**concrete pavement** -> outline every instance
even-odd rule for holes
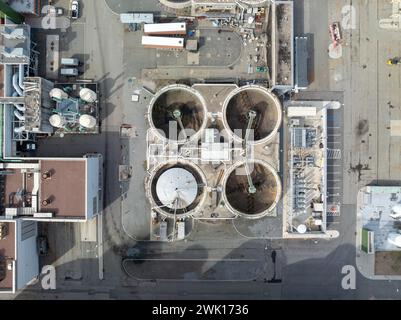
[[[145,298],[156,299],[277,299],[281,298],[298,299],[342,299],[401,298],[399,290],[400,282],[370,281],[357,272],[356,290],[343,290],[341,286],[342,275],[341,268],[345,265],[356,266],[355,234],[356,218],[356,193],[359,187],[373,181],[400,179],[397,158],[393,153],[398,147],[396,139],[389,136],[387,125],[389,117],[398,117],[399,107],[399,79],[399,69],[390,69],[382,64],[388,54],[397,54],[400,47],[399,34],[384,34],[376,26],[375,18],[380,11],[377,1],[352,1],[358,15],[358,29],[344,31],[344,52],[341,60],[330,61],[327,54],[329,40],[327,28],[330,21],[341,20],[341,8],[351,1],[306,0],[297,2],[299,8],[296,19],[297,33],[309,33],[313,35],[314,56],[312,63],[315,76],[309,94],[329,100],[337,100],[344,93],[344,132],[343,203],[338,221],[339,238],[331,241],[321,240],[317,242],[308,240],[275,241],[243,239],[233,242],[230,231],[223,229],[212,238],[215,228],[209,227],[209,234],[204,233],[202,238],[194,238],[194,242],[171,245],[154,244],[147,247],[153,253],[168,253],[178,255],[194,244],[202,245],[208,257],[212,251],[223,261],[233,253],[245,258],[253,252],[264,252],[265,248],[279,250],[279,266],[282,283],[274,284],[265,282],[271,275],[272,263],[266,253],[266,269],[253,281],[222,283],[218,281],[139,281],[129,278],[121,268],[121,262],[130,247],[139,247],[137,243],[123,232],[120,203],[121,190],[117,175],[117,168],[122,159],[119,125],[125,121],[125,112],[130,112],[129,119],[136,119],[133,125],[138,127],[139,137],[143,137],[143,107],[136,108],[129,102],[129,95],[133,88],[129,79],[137,75],[143,65],[141,61],[126,60],[129,49],[140,58],[132,41],[131,48],[123,47],[124,39],[123,29],[116,16],[103,4],[88,0],[85,4],[86,39],[90,39],[85,49],[90,56],[88,76],[101,80],[105,116],[103,122],[106,169],[106,209],[104,213],[104,280],[100,282],[95,271],[93,276],[88,272],[77,280],[65,280],[65,273],[60,269],[60,282],[56,291],[42,291],[38,285],[26,288],[17,298],[47,299],[77,298],[84,299],[141,299]],[[141,139],[133,138],[128,147],[129,159],[138,171],[141,166]],[[95,257],[88,257],[75,261],[65,262],[64,271],[79,267],[97,270],[97,261]],[[357,131],[360,120],[368,120],[368,130],[362,133]],[[141,188],[141,181],[131,181],[129,188]],[[358,163],[368,166],[369,170],[362,170],[360,177]],[[389,99],[396,108],[390,108],[387,103]],[[136,209],[140,208],[143,202],[138,202]],[[151,57],[147,64],[154,64]],[[125,37],[135,37],[131,34]]]

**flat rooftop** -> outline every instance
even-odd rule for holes
[[[291,212],[289,215],[289,230],[297,228],[298,233],[309,232],[325,232],[326,228],[326,150],[325,148],[327,139],[325,109],[306,105],[295,102],[287,106],[287,114],[290,119],[289,123],[290,143],[290,160]],[[303,227],[301,225],[305,226],[306,230],[302,232]],[[301,226],[299,230],[297,226]]]
[[[302,37],[295,37],[295,54],[296,52],[295,61],[295,80],[297,87],[302,88],[307,88],[309,84],[308,77],[308,47],[307,49],[308,42],[308,38],[304,36]]]
[[[16,11],[20,13],[31,13],[35,12],[37,8],[36,3],[39,1],[35,0],[8,0],[7,2],[10,7]]]
[[[25,64],[29,63],[30,51],[31,46],[30,35],[30,26],[25,24],[21,25],[10,25],[4,24],[0,26],[0,62],[7,64]]]
[[[56,218],[70,217],[77,218],[85,218],[86,208],[86,163],[85,159],[79,159],[75,160],[40,160],[41,170],[41,174],[48,172],[51,177],[46,179],[41,178],[40,189],[40,202],[39,204],[41,212],[52,212]],[[50,204],[43,205],[43,200],[49,200]]]
[[[14,208],[19,207],[26,206],[31,206],[31,193],[33,189],[34,184],[33,179],[33,175],[22,172],[21,169],[8,169],[0,178],[3,179],[3,185],[4,187],[2,197],[4,197],[2,200],[2,205],[6,208]]]
[[[0,290],[11,290],[13,286],[13,271],[7,269],[7,264],[16,258],[15,255],[15,237],[16,239],[15,230],[15,222],[0,222],[0,224],[3,224],[2,228],[2,232],[5,232],[5,236],[0,236]]]
[[[390,216],[393,207],[401,205],[401,187],[396,186],[392,187],[368,186],[363,191],[363,201],[360,209],[362,213],[363,228],[367,229],[374,232],[374,246],[376,251],[400,251],[401,249],[390,243],[387,240],[389,233],[397,233],[401,226],[401,223]]]

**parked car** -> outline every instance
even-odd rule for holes
[[[61,69],[60,70],[60,75],[65,76],[76,76],[74,77],[78,76],[79,72],[77,68],[63,68]]]
[[[79,15],[79,2],[77,0],[73,0],[71,3],[71,18],[74,19],[78,19]]]

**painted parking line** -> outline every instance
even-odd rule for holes
[[[342,222],[336,221],[332,221],[334,222],[328,222],[329,225],[337,225],[341,223]]]

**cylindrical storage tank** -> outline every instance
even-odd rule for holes
[[[255,159],[248,161],[248,166],[253,185],[256,189],[254,193],[250,193],[248,179],[246,173],[245,162],[241,161],[233,165],[226,173],[223,182],[223,199],[227,208],[233,213],[240,216],[251,219],[260,218],[270,213],[276,206],[281,196],[281,181],[275,169],[265,161]]]
[[[182,10],[191,6],[192,5],[192,1],[190,0],[159,0],[160,4],[167,7],[171,9],[178,10]]]
[[[188,161],[181,160],[167,162],[159,165],[154,169],[149,180],[150,186],[150,197],[153,209],[163,215],[173,218],[175,214],[177,218],[182,218],[190,215],[196,212],[204,203],[207,195],[206,188],[206,179],[200,168]]]
[[[68,98],[68,94],[61,89],[59,88],[54,88],[50,90],[49,95],[52,98],[57,100],[61,100],[66,99]]]
[[[86,128],[91,129],[95,127],[97,123],[96,118],[92,116],[87,114],[84,114],[79,117],[79,123],[82,127]]]
[[[245,136],[248,125],[250,112],[255,112],[256,116],[252,122],[251,129],[253,129],[253,139],[247,141],[252,144],[261,144],[269,142],[275,136],[281,125],[282,119],[282,108],[279,99],[272,93],[262,86],[252,85],[247,85],[233,90],[226,98],[223,105],[223,122],[226,129],[232,134],[235,141],[242,142]]]
[[[200,134],[207,124],[207,115],[206,102],[200,93],[187,85],[174,84],[165,87],[158,91],[151,101],[149,108],[149,118],[150,126],[155,129],[156,135],[163,140],[181,143],[199,138]],[[186,140],[182,132],[182,126],[189,138]],[[176,127],[177,131],[171,129]]]
[[[265,4],[268,0],[240,0],[240,2],[245,4],[253,6]]]
[[[79,93],[81,99],[86,102],[91,103],[95,102],[97,99],[97,95],[93,90],[86,88],[82,88]]]
[[[63,128],[66,122],[64,117],[62,115],[56,114],[54,114],[49,117],[49,121],[51,125],[52,126],[58,128]]]

